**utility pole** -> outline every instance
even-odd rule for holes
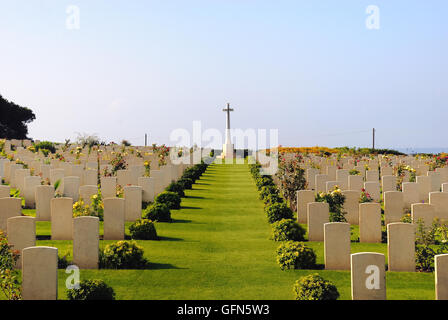
[[[376,151],[375,150],[375,128],[373,128],[373,137],[372,152]]]
[[[145,148],[147,145],[147,135],[145,132]]]

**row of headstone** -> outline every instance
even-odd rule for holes
[[[392,223],[387,225],[388,267],[389,271],[415,272],[415,224],[397,222],[399,223]],[[333,222],[323,224],[324,244],[324,251],[325,269],[330,270],[350,270],[350,255],[351,251],[350,232],[350,225],[347,223]]]
[[[386,224],[394,222],[399,222],[402,218],[406,209],[411,209],[413,219],[415,213],[420,219],[424,216],[431,221],[436,218],[443,220],[448,221],[448,192],[430,192],[428,196],[428,203],[423,203],[418,200],[417,195],[417,191],[414,184],[410,183],[404,183],[404,192],[396,191],[388,191],[384,193],[384,211]],[[345,197],[343,209],[346,213],[345,218],[351,224],[357,225],[360,224],[360,209],[362,204],[359,203],[360,197],[360,192],[352,190],[341,191]],[[308,204],[315,201],[315,195],[313,191],[309,190],[301,190],[297,192],[297,210],[298,222],[304,224],[308,223]],[[369,204],[377,209],[375,210],[381,209],[380,203],[374,202]],[[414,207],[419,209],[413,209]]]
[[[350,255],[351,285],[352,300],[387,300],[386,289],[385,257],[383,254],[371,252],[363,252]],[[435,300],[448,300],[448,254],[435,255],[434,263],[435,267]],[[395,263],[395,267],[401,262],[406,262],[398,260],[392,262],[389,257],[389,270],[391,270],[391,263]],[[399,245],[393,249],[394,251],[401,249]],[[389,247],[389,255],[392,253]],[[410,248],[403,248],[405,250],[410,250]],[[400,234],[397,232],[396,237]]]

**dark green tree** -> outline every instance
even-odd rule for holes
[[[0,95],[0,138],[15,139],[27,139],[28,129],[27,124],[33,121],[36,117],[32,110],[26,107],[19,106],[13,102],[7,100]]]

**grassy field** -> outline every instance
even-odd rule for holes
[[[292,286],[297,279],[310,273],[317,272],[325,278],[334,282],[341,295],[340,299],[351,299],[350,290],[350,271],[298,270],[282,271],[278,266],[275,253],[278,243],[269,240],[271,230],[263,211],[263,204],[258,198],[258,193],[249,172],[247,165],[216,165],[211,165],[192,190],[186,190],[187,197],[182,200],[182,210],[173,210],[174,223],[157,223],[156,227],[161,241],[136,241],[144,248],[146,256],[152,264],[149,270],[81,270],[81,279],[92,278],[101,278],[114,288],[119,299],[293,299]],[[387,272],[387,299],[434,299],[434,275],[430,273],[407,273]],[[71,241],[49,241],[50,222],[37,222],[38,245],[54,246],[58,248],[61,256],[72,250]],[[387,254],[386,244],[369,244],[352,242],[352,252],[378,252]],[[318,257],[318,262],[323,268],[323,242],[306,243],[315,250]],[[65,282],[67,275],[64,270],[59,270],[59,298],[65,299]],[[100,241],[101,247],[112,241]],[[25,214],[34,214],[33,210],[25,210]]]

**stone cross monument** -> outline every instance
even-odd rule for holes
[[[228,102],[227,104],[227,108],[222,111],[227,112],[226,131],[226,136],[225,143],[223,146],[223,151],[222,156],[225,158],[229,159],[233,159],[234,155],[234,146],[231,142],[230,129],[230,112],[235,110],[230,108],[230,104]]]

